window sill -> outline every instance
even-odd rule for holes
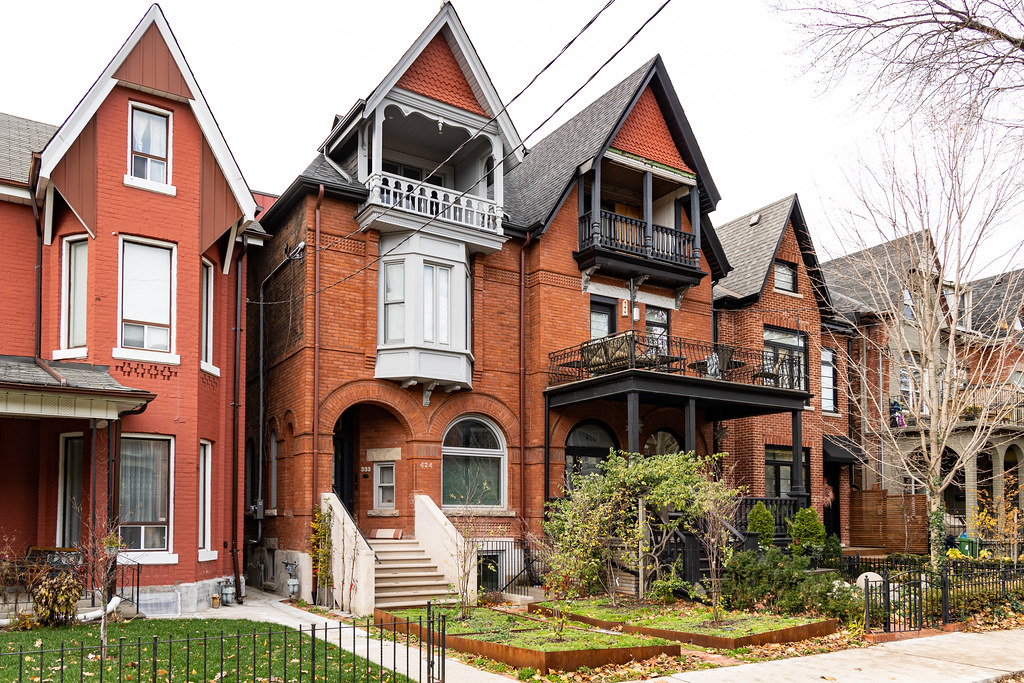
[[[446,506],[441,509],[445,515],[456,516],[497,517],[516,517],[516,512],[504,508],[494,509],[471,507],[463,507],[455,506],[451,507]]]
[[[201,562],[212,561],[218,559],[218,550],[199,550],[198,555],[198,561]]]
[[[215,366],[204,361],[200,361],[200,366],[201,370],[216,377],[220,377],[221,373],[220,369]]]
[[[396,509],[372,509],[367,511],[367,517],[398,517],[400,512]]]
[[[123,180],[125,186],[169,196],[173,197],[176,196],[176,187],[171,185],[134,177],[125,173]]]
[[[77,359],[85,359],[88,355],[88,349],[85,347],[80,347],[78,348],[53,350],[51,354],[51,359],[54,360]]]
[[[774,293],[783,295],[799,299],[803,299],[804,297],[803,295],[797,292],[793,292],[776,288],[773,288]]]
[[[120,551],[119,556],[123,556],[139,564],[146,565],[174,565],[178,564],[178,555],[165,551],[137,551]]]
[[[843,417],[842,413],[839,412],[822,410],[822,415],[828,417],[836,418]]]
[[[163,352],[128,348],[116,347],[112,349],[111,355],[114,359],[125,360],[130,360],[154,363],[170,365],[180,365],[180,355]]]

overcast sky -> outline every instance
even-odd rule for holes
[[[703,3],[675,0],[545,130],[526,141],[530,145],[657,53],[661,53],[723,200],[711,219],[717,225],[797,191],[823,260],[844,251],[828,220],[835,208],[851,201],[848,178],[858,173],[858,151],[876,149],[878,117],[864,107],[854,109],[854,89],[823,96],[811,77],[802,75],[806,57],[798,52],[799,37],[784,17],[762,0]],[[251,188],[277,194],[306,166],[329,131],[333,115],[346,112],[358,98],[367,96],[441,7],[436,0],[237,2],[166,0],[160,4]],[[147,2],[132,0],[101,5],[91,2],[40,0],[7,4],[0,53],[3,70],[0,111],[55,124],[62,123],[149,7]],[[606,0],[457,0],[454,4],[500,96],[507,101],[575,34]],[[648,18],[664,0],[619,0],[509,111],[521,136],[525,137]]]

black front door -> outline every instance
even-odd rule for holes
[[[834,463],[823,463],[823,470],[824,479],[832,491],[832,503],[824,507],[823,520],[827,534],[841,536],[840,495],[840,476],[841,468],[849,465]]]
[[[335,493],[351,514],[355,515],[355,461],[357,418],[357,408],[349,408],[341,416],[335,426],[333,441],[334,447],[334,478],[333,487]]]

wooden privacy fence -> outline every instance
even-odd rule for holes
[[[904,494],[892,495],[883,489],[882,490],[850,491],[850,545],[855,547],[884,548],[887,552],[928,553],[927,500],[924,494]]]

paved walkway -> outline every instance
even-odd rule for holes
[[[223,606],[217,609],[210,608],[199,612],[181,614],[186,618],[219,619],[246,619],[283,625],[308,631],[314,625],[319,628],[329,625],[327,641],[338,645],[338,625],[343,623],[336,619],[319,616],[283,603],[281,596],[247,588],[245,602],[241,605]],[[408,678],[420,680],[419,658],[423,655],[417,647],[407,648],[403,645],[368,637],[365,629],[343,625],[341,649],[352,652],[405,674],[408,660]],[[480,670],[450,658],[445,661],[445,672],[447,680],[463,683],[510,683],[510,678]],[[422,677],[426,679],[426,669],[424,664]]]
[[[651,680],[647,683],[710,683],[739,682],[747,683],[770,682],[835,681],[842,683],[909,682],[978,683],[998,680],[1008,674],[1024,670],[1024,630],[977,633],[951,633],[832,653],[701,671],[685,672]]]

